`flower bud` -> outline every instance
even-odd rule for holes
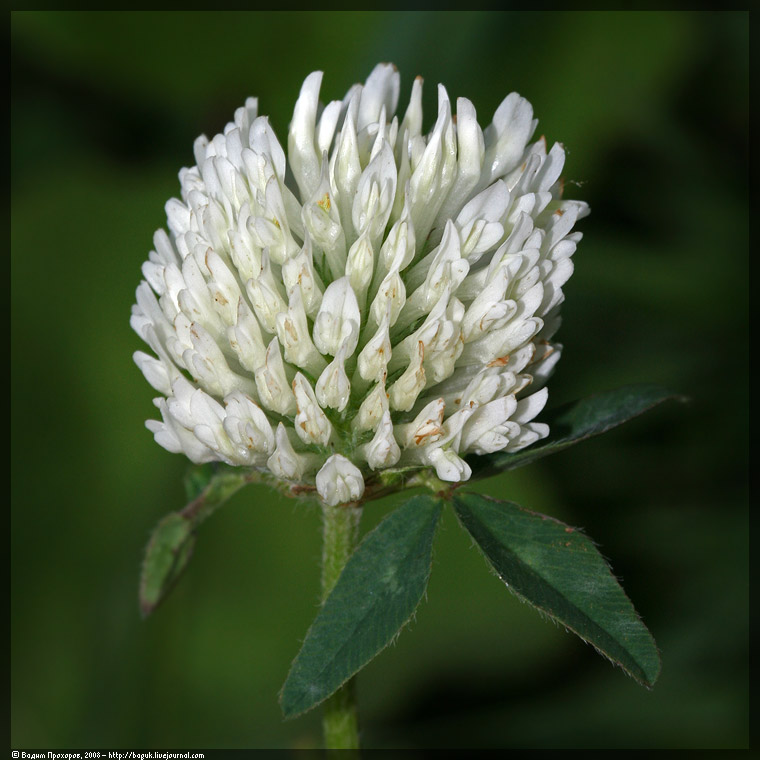
[[[316,487],[321,498],[326,505],[331,506],[359,500],[364,492],[364,480],[361,472],[350,460],[339,454],[335,454],[329,457],[316,475]]]

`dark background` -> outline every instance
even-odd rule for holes
[[[144,427],[154,393],[130,360],[143,345],[128,327],[129,312],[154,230],[164,224],[163,203],[178,192],[177,170],[191,163],[193,138],[218,133],[247,95],[255,95],[283,139],[302,80],[311,70],[324,69],[323,100],[339,98],[380,60],[394,61],[402,72],[402,113],[415,75],[424,76],[427,126],[433,123],[436,82],[474,101],[483,127],[505,94],[516,89],[533,103],[542,134],[568,148],[567,194],[591,203],[558,334],[566,349],[549,389],[552,405],[631,382],[659,382],[691,397],[689,405],[670,403],[606,436],[482,486],[487,491],[583,527],[598,542],[661,647],[664,671],[654,691],[646,691],[575,638],[511,598],[448,513],[439,532],[430,587],[412,625],[359,678],[364,743],[376,747],[487,747],[740,748],[748,745],[747,325],[748,321],[748,12],[515,13],[331,12],[299,13],[13,13],[11,17],[12,107],[11,297],[12,301],[12,748],[318,747],[319,713],[283,723],[276,696],[318,604],[319,513],[251,486],[204,527],[189,571],[165,606],[147,623],[139,619],[135,590],[143,545],[159,517],[183,504],[184,460],[159,448]],[[365,528],[374,525],[393,504],[382,501],[365,509]]]

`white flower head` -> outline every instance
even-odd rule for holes
[[[455,110],[444,87],[439,85],[437,118],[431,132],[422,135],[421,78],[416,78],[405,115],[396,115],[401,78],[393,65],[379,64],[363,85],[354,85],[343,100],[320,104],[321,72],[310,74],[300,90],[289,131],[286,153],[254,99],[248,99],[220,135],[195,141],[195,166],[180,171],[181,197],[166,204],[168,232],[157,231],[133,309],[132,326],[156,356],[137,351],[134,359],[160,397],[155,400],[163,420],[146,423],[159,444],[196,462],[216,461],[268,470],[280,479],[313,486],[330,506],[361,499],[367,478],[388,467],[431,467],[443,480],[460,481],[470,478],[466,455],[518,450],[548,435],[547,425],[533,421],[546,403],[545,384],[561,352],[553,340],[579,234],[571,228],[589,210],[584,202],[562,199],[563,146],[530,141],[536,125],[530,103],[515,93],[507,96],[483,130],[471,101],[459,97]]]

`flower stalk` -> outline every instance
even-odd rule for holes
[[[323,528],[322,576],[321,581],[322,603],[328,598],[357,543],[362,507],[354,502],[335,506],[322,505]],[[324,703],[323,730],[326,749],[359,749],[359,741],[355,678],[351,678]]]
[[[530,102],[516,93],[508,94],[482,129],[473,104],[438,87],[437,117],[430,133],[422,133],[422,78],[415,79],[407,110],[399,113],[400,74],[392,64],[378,64],[363,84],[353,86],[342,100],[320,102],[321,71],[307,76],[295,104],[286,142],[281,143],[254,97],[247,100],[219,135],[194,141],[195,165],[180,171],[180,196],[166,203],[167,229],[156,232],[130,322],[152,353],[137,351],[133,358],[158,395],[154,400],[160,418],[145,423],[159,445],[198,464],[217,463],[247,471],[289,496],[318,496],[323,512],[322,612],[330,619],[329,597],[356,546],[362,503],[395,490],[424,487],[435,495],[404,514],[421,532],[409,534],[392,520],[385,530],[411,553],[395,556],[399,574],[369,576],[379,586],[363,596],[402,626],[415,609],[401,603],[423,597],[440,500],[456,500],[454,489],[472,477],[478,458],[498,456],[506,460],[549,436],[550,426],[537,420],[548,398],[547,382],[562,351],[554,339],[580,233],[572,228],[589,211],[586,203],[563,198],[564,148],[531,138],[537,125]],[[353,669],[336,669],[328,693],[313,687],[328,676],[321,642],[308,657],[296,660],[280,699],[286,716],[298,715],[325,700],[324,729],[327,749],[359,748]],[[194,528],[182,514],[166,523],[149,553],[156,578],[143,608],[152,610],[189,558]],[[364,562],[387,562],[383,532],[359,546]],[[344,635],[362,652],[360,629],[332,624],[320,629],[326,640]],[[210,490],[192,508],[207,512],[227,497]],[[381,585],[392,581],[412,589],[402,600]],[[337,603],[360,614],[355,596]]]

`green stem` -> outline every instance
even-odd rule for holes
[[[355,504],[345,504],[332,507],[323,505],[322,603],[324,602],[336,583],[357,542],[359,523],[362,511],[361,507]],[[358,724],[355,689],[355,679],[351,678],[324,703],[323,727],[326,749],[359,749]]]

